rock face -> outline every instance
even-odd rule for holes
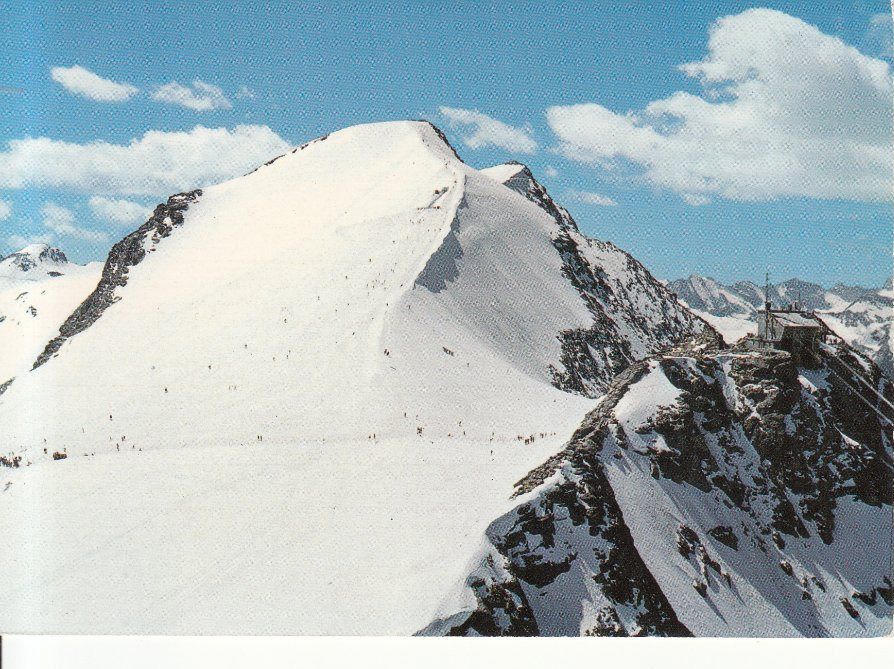
[[[618,378],[563,451],[517,484],[518,505],[487,528],[488,549],[467,582],[478,602],[477,609],[438,620],[426,632],[461,634],[739,635],[750,636],[870,636],[890,633],[894,595],[891,579],[892,452],[890,436],[894,418],[894,388],[875,366],[842,344],[823,344],[817,369],[798,369],[787,352],[726,349],[707,334],[689,346],[635,363]]]
[[[838,284],[827,290],[820,285],[795,279],[769,286],[769,297],[775,308],[797,301],[807,310],[815,310],[829,327],[849,344],[870,357],[890,378],[894,378],[894,363],[892,359],[891,322],[894,312],[894,295],[889,288],[876,289]],[[688,278],[671,281],[667,286],[683,302],[717,327],[728,341],[734,341],[747,331],[757,329],[753,326],[754,314],[764,306],[764,289],[747,280],[726,286],[708,277],[693,275]]]

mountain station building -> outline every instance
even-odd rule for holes
[[[810,354],[817,351],[825,333],[825,329],[819,319],[811,312],[800,311],[792,307],[781,309],[774,309],[768,305],[765,309],[757,312],[758,338],[761,342],[772,347],[790,352],[800,361],[809,362]],[[804,354],[808,354],[806,360]]]

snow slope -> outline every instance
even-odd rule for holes
[[[44,244],[33,244],[0,260],[0,386],[12,379],[28,371],[48,340],[55,335],[59,327],[77,305],[81,303],[97,285],[102,267],[101,263],[92,263],[82,266],[69,262],[62,251]]]
[[[612,375],[634,360],[704,328],[644,270],[611,251],[581,261],[567,222],[544,205],[463,164],[437,130],[426,123],[401,122],[353,127],[309,143],[236,180],[169,199],[143,226],[113,247],[96,291],[74,311],[36,360],[37,369],[16,378],[0,398],[0,424],[9,457],[21,457],[20,467],[4,470],[0,527],[21,549],[0,554],[0,626],[9,631],[207,633],[411,633],[429,623],[446,592],[457,587],[489,521],[508,507],[512,482],[561,446]],[[623,295],[613,295],[612,272],[626,271]],[[613,346],[586,347],[598,333]]]

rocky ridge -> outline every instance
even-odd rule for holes
[[[725,348],[719,339],[707,333],[689,345],[633,364],[613,381],[606,394],[563,450],[517,484],[518,506],[488,527],[488,549],[467,582],[478,603],[477,609],[438,620],[426,632],[461,634],[509,634],[862,636],[889,633],[894,597],[891,580],[892,428],[894,421],[894,388],[876,367],[835,339],[823,344],[816,367],[796,368],[789,353]]]

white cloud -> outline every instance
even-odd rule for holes
[[[704,97],[680,91],[647,105],[643,111],[617,114],[596,103],[548,108],[547,121],[560,140],[559,151],[568,158],[608,168],[629,162],[641,168],[647,180],[686,196],[694,203],[702,203],[711,194],[734,200],[764,200],[789,196],[876,201],[890,199],[892,174],[891,137],[891,74],[887,62],[866,56],[845,43],[790,15],[767,9],[754,9],[719,19],[711,28],[706,58],[680,66],[683,72],[703,83]]]
[[[555,168],[553,166],[547,165],[544,170],[545,175],[550,178],[555,178],[559,176],[559,171]]]
[[[42,223],[44,227],[56,234],[89,241],[103,241],[107,237],[105,233],[84,228],[77,226],[74,212],[53,202],[46,202],[40,209],[42,216]]]
[[[4,200],[0,200],[0,221],[5,220],[11,215],[12,211],[12,206],[9,202]]]
[[[53,80],[59,83],[70,92],[95,101],[108,102],[119,102],[126,101],[137,93],[139,89],[129,84],[117,82],[104,78],[78,65],[70,67],[55,67],[51,69],[51,76]]]
[[[255,99],[256,95],[254,91],[250,88],[248,86],[242,85],[237,91],[235,95],[236,99]]]
[[[892,14],[889,12],[881,12],[873,15],[870,19],[870,23],[865,36],[865,41],[870,48],[875,50],[878,55],[883,57],[890,58],[894,57],[894,26],[892,26]]]
[[[232,129],[197,127],[187,132],[150,131],[126,144],[113,144],[101,141],[84,144],[65,142],[44,137],[13,140],[9,142],[5,151],[0,151],[0,188],[54,187],[96,194],[144,195],[159,196],[216,183],[245,173],[288,148],[288,144],[267,126],[241,125]]]
[[[537,144],[532,137],[530,128],[526,127],[519,128],[504,123],[478,111],[441,106],[439,111],[442,117],[446,119],[453,128],[463,128],[462,141],[469,147],[475,149],[490,146],[496,146],[511,152],[530,154],[536,152]]]
[[[692,206],[701,206],[709,204],[711,202],[710,198],[702,195],[691,193],[682,193],[681,198],[688,204]]]
[[[193,83],[191,88],[174,81],[156,88],[151,95],[152,99],[164,103],[182,106],[197,111],[208,111],[218,109],[231,109],[232,105],[225,95],[222,89],[206,82],[196,79]]]
[[[145,221],[151,213],[152,209],[139,203],[124,199],[112,199],[100,196],[94,196],[89,199],[89,205],[95,216],[113,223],[124,225]]]
[[[602,206],[616,206],[617,204],[612,198],[592,192],[572,190],[568,192],[568,198],[587,204]]]

